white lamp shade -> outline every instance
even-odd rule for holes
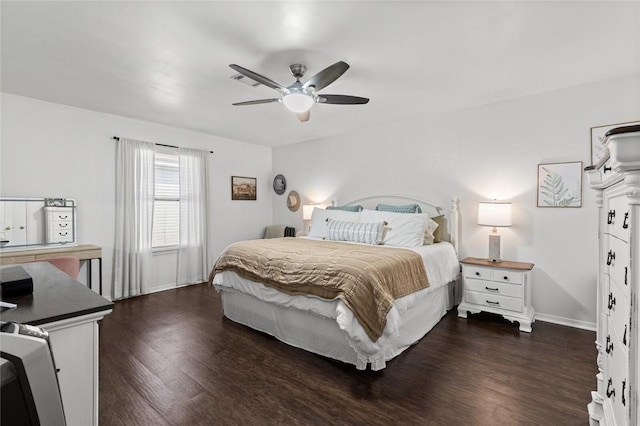
[[[311,220],[313,211],[316,206],[314,205],[303,205],[303,220]]]
[[[477,224],[481,225],[497,227],[508,227],[512,226],[511,203],[509,202],[495,201],[486,201],[479,203]]]

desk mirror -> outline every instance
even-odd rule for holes
[[[65,198],[10,198],[0,197],[0,249],[21,248],[50,245],[72,245],[76,243],[76,200]]]

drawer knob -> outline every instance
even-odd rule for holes
[[[499,292],[499,288],[490,288],[485,286],[485,289],[488,291],[492,291]]]
[[[608,381],[606,392],[606,396],[609,398],[611,398],[611,396],[615,396],[615,388],[612,387],[613,383],[611,378],[609,378]]]
[[[616,300],[612,293],[609,293],[608,302],[608,309],[611,310],[616,304]]]
[[[499,305],[501,304],[497,301],[492,301],[486,300],[487,305],[488,304],[495,305]]]
[[[508,276],[504,276],[503,279],[508,281],[509,279],[509,277]]]
[[[627,229],[629,225],[628,222],[629,214],[627,211],[624,216],[624,219],[622,227],[623,229]]]
[[[615,215],[615,210],[609,210],[607,220],[607,224],[611,225],[612,224],[614,223]]]
[[[611,250],[609,250],[607,257],[607,265],[610,266],[613,262],[615,259],[615,252],[614,252]]]
[[[480,272],[475,272],[476,277],[477,276],[480,276]]]

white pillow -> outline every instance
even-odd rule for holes
[[[424,245],[424,238],[425,230],[428,218],[427,214],[413,214],[389,212],[385,211],[363,210],[361,213],[361,222],[375,222],[386,221],[387,225],[383,243],[385,245],[403,247],[416,247]]]
[[[327,219],[331,219],[343,221],[360,222],[361,212],[355,212],[339,210],[327,210],[316,207],[313,211],[311,221],[311,228],[308,235],[309,237],[326,238],[327,232]]]

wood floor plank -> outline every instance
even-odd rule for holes
[[[588,425],[586,404],[595,386],[596,362],[595,333],[542,322],[535,322],[532,334],[520,332],[516,326],[494,315],[478,314],[462,320],[451,312],[422,340],[390,363],[380,372],[365,371],[288,346],[271,337],[225,319],[222,315],[220,297],[212,287],[202,284],[116,302],[113,312],[100,322],[100,425],[252,425],[256,424],[337,425]]]

